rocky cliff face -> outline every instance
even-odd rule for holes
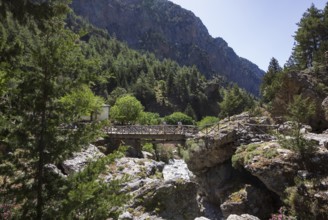
[[[232,214],[250,214],[263,219],[269,219],[272,213],[277,213],[279,207],[284,205],[291,209],[301,219],[327,219],[328,203],[327,163],[328,155],[327,145],[328,135],[324,133],[320,134],[309,133],[305,130],[305,138],[316,142],[312,152],[307,154],[306,159],[294,151],[282,147],[274,136],[270,136],[265,129],[273,125],[267,117],[250,117],[245,113],[220,122],[220,130],[215,130],[206,137],[201,134],[197,137],[188,141],[189,157],[187,163],[190,170],[195,174],[195,178],[199,185],[200,197],[219,208],[225,218]]]
[[[200,19],[191,12],[180,7],[166,0],[73,0],[72,7],[75,13],[87,19],[94,25],[101,28],[107,29],[112,36],[116,36],[118,40],[125,41],[131,47],[135,49],[153,52],[159,59],[169,58],[175,60],[180,64],[189,66],[194,65],[209,78],[215,75],[225,76],[229,80],[235,82],[242,87],[254,94],[258,94],[260,81],[264,73],[256,65],[245,59],[238,56],[228,45],[222,38],[214,38],[210,36],[206,28],[202,23]]]

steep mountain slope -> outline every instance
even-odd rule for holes
[[[107,29],[110,34],[116,36],[118,40],[125,41],[131,47],[135,49],[150,51],[154,53],[159,58],[170,58],[177,61],[180,65],[196,65],[201,72],[208,78],[217,75],[222,75],[254,94],[258,94],[259,85],[264,72],[254,64],[247,60],[236,55],[232,48],[231,49],[222,38],[212,38],[203,24],[193,13],[180,7],[167,0],[73,0],[72,7],[75,13],[87,19],[94,25],[101,28]]]

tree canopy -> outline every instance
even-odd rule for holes
[[[228,90],[224,91],[224,96],[222,102],[220,102],[220,116],[223,117],[231,116],[242,112],[251,108],[254,104],[254,102],[251,96],[245,91],[241,89],[236,85],[231,86]]]
[[[171,114],[165,117],[164,116],[164,120],[167,124],[174,125],[178,125],[180,123],[184,125],[190,125],[194,124],[194,120],[189,116],[181,112],[175,112]]]
[[[328,3],[324,9],[325,10],[319,10],[313,3],[310,8],[306,11],[298,24],[298,28],[296,32],[294,37],[296,44],[293,51],[293,56],[296,62],[295,64],[299,66],[302,69],[313,66],[313,62],[324,63],[324,54],[328,49],[328,32],[327,34],[328,26]]]
[[[143,112],[144,108],[140,102],[134,96],[130,95],[126,95],[117,99],[114,106],[110,108],[110,116],[111,120],[113,120],[123,124],[131,123],[135,123],[141,115],[142,111]]]
[[[14,218],[23,219],[40,219],[49,218],[48,214],[56,205],[59,200],[65,198],[59,196],[61,186],[49,179],[45,172],[45,164],[56,164],[94,139],[99,133],[99,126],[96,122],[70,129],[66,129],[82,112],[81,108],[87,111],[96,107],[100,99],[95,96],[87,86],[96,78],[92,62],[92,58],[87,59],[82,52],[82,43],[79,36],[65,27],[65,17],[60,9],[69,7],[65,1],[47,1],[39,4],[34,1],[5,1],[6,14],[0,14],[0,29],[3,34],[0,40],[0,65],[1,81],[0,122],[0,136],[1,144],[7,148],[6,154],[0,155],[1,159],[0,176],[6,180],[1,184],[0,203],[7,203],[13,207]],[[35,10],[29,11],[29,5],[41,10],[40,14],[49,12],[42,9],[48,8],[52,14],[41,17],[32,15]],[[16,9],[16,4],[20,4],[21,9],[27,12],[24,22],[17,18]],[[85,92],[82,98],[77,96],[77,88],[81,88]]]
[[[273,57],[270,61],[269,65],[268,70],[264,76],[262,80],[262,83],[260,89],[263,101],[267,103],[268,102],[269,102],[273,99],[277,89],[279,88],[279,80],[276,79],[279,77],[278,72],[279,74],[282,70],[282,69],[279,64],[278,60]]]

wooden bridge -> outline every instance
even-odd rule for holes
[[[106,132],[109,138],[118,139],[134,139],[143,140],[147,139],[152,140],[175,141],[185,141],[187,137],[191,137],[198,132],[197,126],[176,125],[178,126],[172,125],[132,125],[120,126],[114,125],[116,126],[111,126],[106,128]]]

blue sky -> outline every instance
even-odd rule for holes
[[[266,72],[271,58],[274,57],[278,60],[280,65],[283,66],[291,54],[294,42],[293,35],[297,29],[297,25],[306,9],[310,7],[312,3],[319,9],[323,9],[328,1],[325,0],[169,0],[191,11],[198,17],[199,17],[207,28],[212,37],[222,37],[234,50],[238,55],[252,61]]]

